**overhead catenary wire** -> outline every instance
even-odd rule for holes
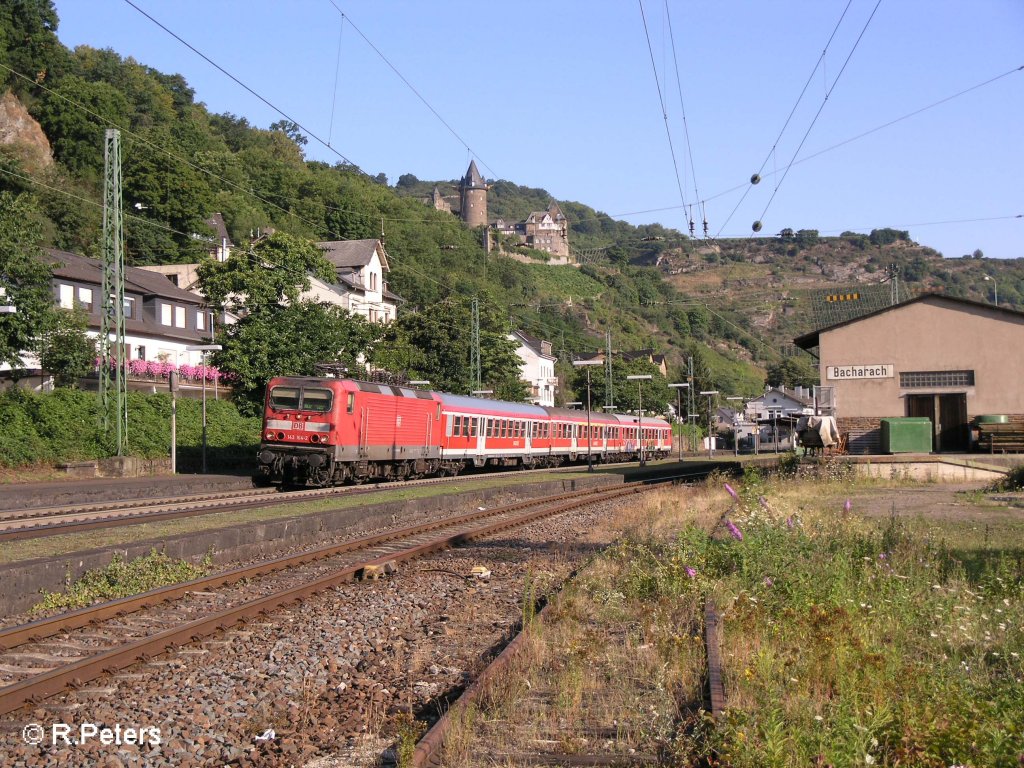
[[[311,227],[315,230],[323,227],[323,223],[308,219],[272,201],[268,197],[257,194],[250,188],[232,181],[216,173],[149,140],[128,128],[120,126],[116,121],[107,118],[53,90],[37,83],[31,78],[0,62],[1,68],[81,110],[97,120],[103,125],[112,125],[120,129],[129,137],[140,142],[193,169],[208,175],[242,192],[247,195],[280,211]],[[400,259],[391,258],[403,267],[427,280],[450,290],[454,289],[425,273],[401,263]],[[60,189],[48,186],[29,177],[25,178],[50,190],[91,204],[100,205],[94,201],[79,197]],[[372,215],[350,210],[325,206],[333,210],[351,213],[367,217]],[[153,222],[155,226],[159,226],[171,232],[188,237],[193,236]],[[328,236],[340,237],[340,233],[325,230]],[[143,217],[131,216],[136,220],[150,222],[152,221]],[[414,219],[409,221],[430,221],[430,219]],[[407,221],[400,219],[390,219],[394,221]],[[282,198],[288,200],[295,200],[292,198]]]
[[[332,103],[328,134],[328,143],[332,143],[334,121],[337,99],[338,83],[340,72],[342,45],[345,18],[343,13],[339,21],[338,45],[337,46],[336,61],[334,83],[332,91]]]
[[[497,174],[486,163],[469,145],[462,137],[440,114],[397,68],[342,10],[333,0],[328,0],[335,9],[363,39],[366,43],[442,124],[486,170],[490,172],[492,178],[497,178]]]
[[[0,172],[10,177],[16,178],[47,190],[64,196],[102,209],[104,205],[103,202],[90,199],[70,192],[64,189],[53,186],[27,175],[20,174],[12,170],[0,167]],[[122,213],[122,217],[128,220],[135,221],[175,234],[193,238],[193,235],[179,231],[169,226],[156,221],[128,213]]]
[[[660,106],[664,122],[665,130],[669,146],[672,164],[683,209],[685,211],[687,204],[684,186],[681,178],[668,119],[668,115],[655,60],[653,49],[643,5],[643,0],[638,0],[639,6],[650,58]]]
[[[138,6],[131,0],[122,0],[124,2],[215,68],[260,101],[283,117],[338,157],[344,162],[369,178],[369,175],[356,164],[318,135],[249,86],[197,48]]]
[[[825,107],[831,94],[841,78],[882,2],[882,0],[877,1],[855,42],[838,73],[825,94],[821,104],[789,162],[785,168],[761,214],[756,222],[755,227],[763,220],[779,189],[787,176],[809,135]]]
[[[774,155],[781,140],[815,75],[818,69],[822,68],[829,48],[850,7],[852,0],[848,1],[831,33],[828,40],[815,64],[771,148],[766,155],[759,168],[748,184],[740,185],[733,189],[745,187],[745,191],[718,231],[716,238],[723,231],[742,204],[750,190],[756,182],[754,181],[755,177],[759,178],[768,162]]]
[[[701,200],[697,183],[696,170],[693,158],[693,152],[682,89],[682,81],[676,48],[674,31],[672,26],[668,0],[664,0],[665,10],[675,72],[678,95],[680,106],[690,170],[690,175],[693,185],[695,201]],[[690,232],[693,236],[694,224],[691,212],[688,215]],[[701,201],[702,211],[703,214],[703,201]]]

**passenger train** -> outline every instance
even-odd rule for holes
[[[636,459],[665,457],[671,453],[671,426],[663,419],[591,412],[589,432],[586,411],[493,400],[347,379],[296,377],[277,377],[268,382],[256,482],[318,487],[390,479],[404,479],[435,475],[454,475],[469,467],[553,467],[569,462],[586,462],[589,451],[595,463]]]

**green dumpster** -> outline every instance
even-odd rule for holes
[[[930,453],[932,449],[932,424],[930,419],[926,417],[903,417],[881,419],[881,451],[886,454],[903,453]]]

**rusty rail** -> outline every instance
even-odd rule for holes
[[[508,513],[527,506],[545,505],[531,512],[458,532],[361,563],[344,567],[307,583],[237,605],[210,615],[28,678],[0,689],[0,714],[8,713],[28,703],[36,701],[174,647],[199,640],[357,577],[367,568],[406,561],[584,505],[643,491],[649,485],[635,483],[610,489],[589,489],[515,504],[403,529],[403,535],[409,536],[439,527],[447,527]],[[0,647],[12,647],[23,642],[158,603],[197,589],[200,585],[223,584],[287,567],[286,563],[307,562],[329,556],[328,552],[349,551],[400,537],[397,531],[318,550],[313,553],[284,558],[152,592],[10,629],[0,634]]]

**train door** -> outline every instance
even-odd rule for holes
[[[471,433],[471,440],[476,456],[481,457],[486,456],[486,439],[485,434],[487,417],[479,416],[473,416],[470,425]]]

